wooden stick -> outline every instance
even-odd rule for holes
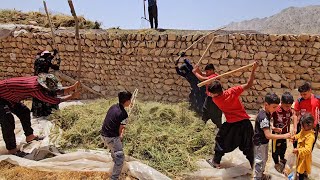
[[[55,42],[55,34],[54,34],[52,22],[47,8],[46,2],[47,1],[43,0],[43,3],[47,17],[50,27],[51,31],[51,33],[53,41],[52,42],[55,48],[57,48],[57,46]]]
[[[47,1],[43,0],[43,2],[45,10],[47,17],[50,27],[51,31],[52,41],[53,47],[50,43],[52,49],[58,49],[57,44],[55,42],[55,36],[53,28],[53,26],[49,13],[47,7],[46,2]],[[59,56],[59,54],[56,54],[56,56],[59,60],[60,59]]]
[[[66,75],[59,71],[54,71],[54,75],[55,75],[61,79],[65,81],[69,82],[73,84],[78,81],[74,79],[69,76]],[[80,83],[81,87],[82,87],[86,90],[92,93],[100,96],[106,99],[107,99],[106,96],[101,93],[98,92],[87,86],[82,83]]]
[[[211,34],[212,34],[218,31],[227,28],[225,27],[221,27],[221,28],[214,30],[206,35],[204,36],[203,36],[196,41],[186,49],[184,50],[187,51],[188,50],[195,44],[199,41],[208,36]]]
[[[216,79],[224,77],[232,74],[239,71],[249,68],[255,64],[253,63],[247,65],[234,70],[227,72],[212,78],[204,81],[196,85],[199,87],[203,86],[210,83]]]
[[[132,112],[133,106],[134,108],[136,98],[138,93],[138,89],[135,89],[132,95],[131,102],[131,103],[128,109],[129,109],[128,112],[128,116],[129,118]]]
[[[82,57],[82,53],[80,37],[79,32],[79,25],[78,20],[74,7],[72,0],[68,0],[68,3],[70,7],[71,13],[74,18],[75,22],[75,35],[78,42],[78,47],[79,57],[78,74],[78,79],[80,79],[81,75],[81,71]]]
[[[212,34],[218,31],[227,28],[225,27],[221,27],[221,28],[214,30],[213,31],[209,33],[204,36],[203,36],[196,41],[187,48],[181,52],[186,52],[188,50],[194,45],[204,38],[210,35],[211,34]],[[174,62],[174,63],[180,59],[181,57],[181,55],[179,55],[179,56]]]
[[[215,37],[213,37],[206,49],[204,53],[203,53],[201,57],[197,63],[196,66],[200,66],[198,65],[202,62],[201,61],[211,46],[211,45],[215,39]]]

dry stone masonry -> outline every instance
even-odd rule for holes
[[[81,41],[83,56],[80,81],[96,90],[108,96],[115,96],[120,89],[134,90],[139,87],[139,98],[143,100],[178,102],[187,99],[190,91],[188,82],[176,74],[173,61],[179,52],[185,49],[202,36],[205,33],[176,31],[159,33],[152,31],[126,31],[120,32],[98,31],[81,31]],[[202,62],[202,68],[208,63],[213,63],[219,74],[232,70],[251,63],[255,60],[259,61],[260,66],[256,74],[256,82],[252,89],[244,93],[242,99],[248,109],[255,109],[259,108],[266,93],[272,91],[280,95],[285,91],[297,92],[295,90],[304,80],[311,81],[315,92],[320,93],[320,35],[288,35],[223,33],[225,34],[216,34],[216,38]],[[50,49],[51,39],[50,32],[46,29],[35,32],[24,31],[14,32],[9,36],[0,38],[0,79],[19,76],[29,76],[33,74],[33,64],[35,56],[39,51]],[[76,41],[73,31],[66,30],[56,32],[55,40],[62,60],[61,65],[61,71],[70,76],[77,78],[77,67],[79,62]],[[187,58],[196,63],[204,52],[212,37],[208,36],[186,52]],[[245,83],[251,72],[239,72],[228,78],[222,79],[224,88]],[[95,98],[95,95],[85,92],[82,98]]]

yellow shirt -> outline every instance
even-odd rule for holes
[[[294,137],[298,142],[298,147],[297,145],[298,151],[298,155],[297,172],[301,174],[305,173],[306,171],[309,175],[311,173],[312,155],[312,146],[315,140],[315,136],[313,130],[306,131],[302,129],[301,132],[294,136]]]

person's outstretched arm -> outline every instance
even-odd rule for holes
[[[59,97],[61,101],[62,102],[70,100],[75,99],[80,97],[80,91],[75,91],[75,92],[69,95],[64,96],[60,97]]]
[[[68,95],[70,92],[75,90],[79,88],[80,87],[80,83],[78,80],[74,85],[66,87],[62,87],[57,93],[59,94]]]
[[[253,66],[250,77],[249,78],[246,84],[242,85],[242,87],[245,91],[246,90],[252,87],[253,86],[254,76],[256,70],[258,66],[257,62],[256,61],[253,65]]]

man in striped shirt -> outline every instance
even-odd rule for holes
[[[43,138],[33,135],[33,130],[31,126],[31,121],[30,110],[28,107],[21,103],[21,101],[31,97],[33,97],[45,102],[52,104],[58,104],[61,102],[76,98],[78,98],[80,94],[77,90],[80,84],[77,81],[74,85],[67,87],[59,87],[58,85],[60,84],[54,75],[50,74],[42,74],[38,76],[12,78],[0,81],[0,121],[4,142],[5,140],[6,147],[9,153],[22,157],[28,154],[17,149],[15,135],[14,131],[15,127],[14,117],[13,117],[12,113],[16,115],[20,120],[26,137],[26,141],[30,142],[34,140],[42,140]],[[50,92],[54,91],[58,94],[62,94],[66,96],[56,97],[50,96]],[[72,91],[76,91],[68,95],[67,94],[71,92]]]

